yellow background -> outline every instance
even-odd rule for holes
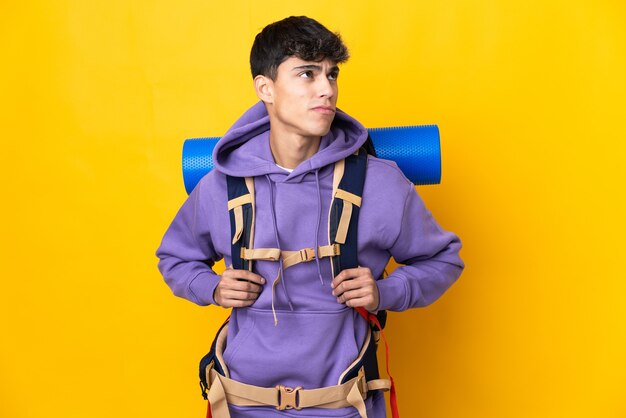
[[[0,325],[0,416],[9,418],[54,417],[202,417],[206,406],[199,393],[196,368],[226,312],[216,307],[202,308],[172,296],[157,271],[154,250],[184,197],[180,157],[183,138],[220,135],[254,100],[247,58],[254,35],[266,24],[292,14],[308,14],[344,36],[353,57],[342,69],[339,106],[370,127],[438,123],[442,136],[443,184],[418,189],[442,226],[460,234],[467,268],[459,282],[432,307],[392,315],[388,331],[403,417],[626,417],[626,288],[623,261],[625,226],[624,186],[626,70],[626,8],[623,1],[491,1],[397,2],[321,1],[302,4],[291,1],[39,1],[12,1],[0,4],[0,173],[2,177]]]

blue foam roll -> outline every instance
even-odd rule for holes
[[[202,177],[214,168],[212,157],[212,152],[220,137],[207,137],[205,138],[191,138],[184,141],[183,147],[182,162],[183,176],[186,192],[190,194]]]
[[[422,126],[413,126],[374,128],[368,130],[373,142],[378,157],[395,161],[408,179],[417,185],[438,184],[441,178],[440,140],[438,127],[434,125],[426,125]],[[203,176],[213,169],[212,152],[220,137],[207,137],[205,138],[191,138],[184,141],[182,160],[183,176],[186,192],[190,193]]]
[[[414,126],[371,128],[368,131],[373,142],[378,157],[395,161],[406,177],[416,185],[439,184],[441,180],[441,159],[439,131],[437,125],[425,125],[421,126]]]

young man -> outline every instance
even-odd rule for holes
[[[250,56],[255,92],[261,101],[245,112],[216,145],[213,156],[215,168],[200,181],[174,219],[157,251],[160,271],[175,294],[202,306],[213,304],[232,309],[223,356],[230,380],[261,388],[303,388],[294,390],[276,389],[275,397],[293,396],[289,408],[309,398],[305,390],[334,387],[359,355],[369,334],[369,326],[354,308],[362,307],[371,312],[382,310],[400,311],[433,303],[458,278],[464,266],[458,255],[461,245],[457,236],[440,228],[424,205],[412,185],[393,162],[368,156],[358,223],[358,267],[345,269],[333,277],[330,258],[323,254],[323,248],[329,247],[329,210],[332,198],[335,164],[357,152],[366,142],[369,134],[361,124],[337,108],[339,64],[348,60],[348,52],[340,37],[308,17],[291,17],[267,26],[256,36]],[[277,250],[283,257],[276,259],[255,259],[252,271],[229,267],[219,276],[210,267],[224,257],[227,267],[232,265],[231,245],[236,238],[231,233],[227,176],[253,179],[255,212],[253,248]],[[274,406],[249,406],[229,402],[228,408],[213,405],[215,411],[235,417],[283,417],[287,416],[346,417],[385,417],[384,399],[380,390],[364,390],[365,402],[353,399],[330,407],[279,410]],[[308,248],[313,252],[302,262],[287,265],[284,256]],[[379,280],[390,257],[403,264],[387,277]]]

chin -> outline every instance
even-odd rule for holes
[[[330,130],[330,127],[324,130],[321,130],[315,133],[314,135],[317,136],[322,137],[326,135],[327,135]]]
[[[321,137],[325,135],[330,131],[331,125],[331,124],[326,125],[328,126],[319,126],[315,128],[310,130],[311,136],[319,136]]]

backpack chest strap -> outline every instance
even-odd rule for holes
[[[276,248],[257,248],[253,249],[241,247],[240,252],[241,259],[250,261],[255,260],[262,260],[277,261],[282,258],[283,264],[283,269],[304,262],[313,261],[316,257],[316,251],[312,248],[306,248],[294,251],[288,250],[280,250]],[[340,254],[340,247],[336,244],[330,244],[332,245],[318,246],[317,258],[322,258],[336,256]]]

